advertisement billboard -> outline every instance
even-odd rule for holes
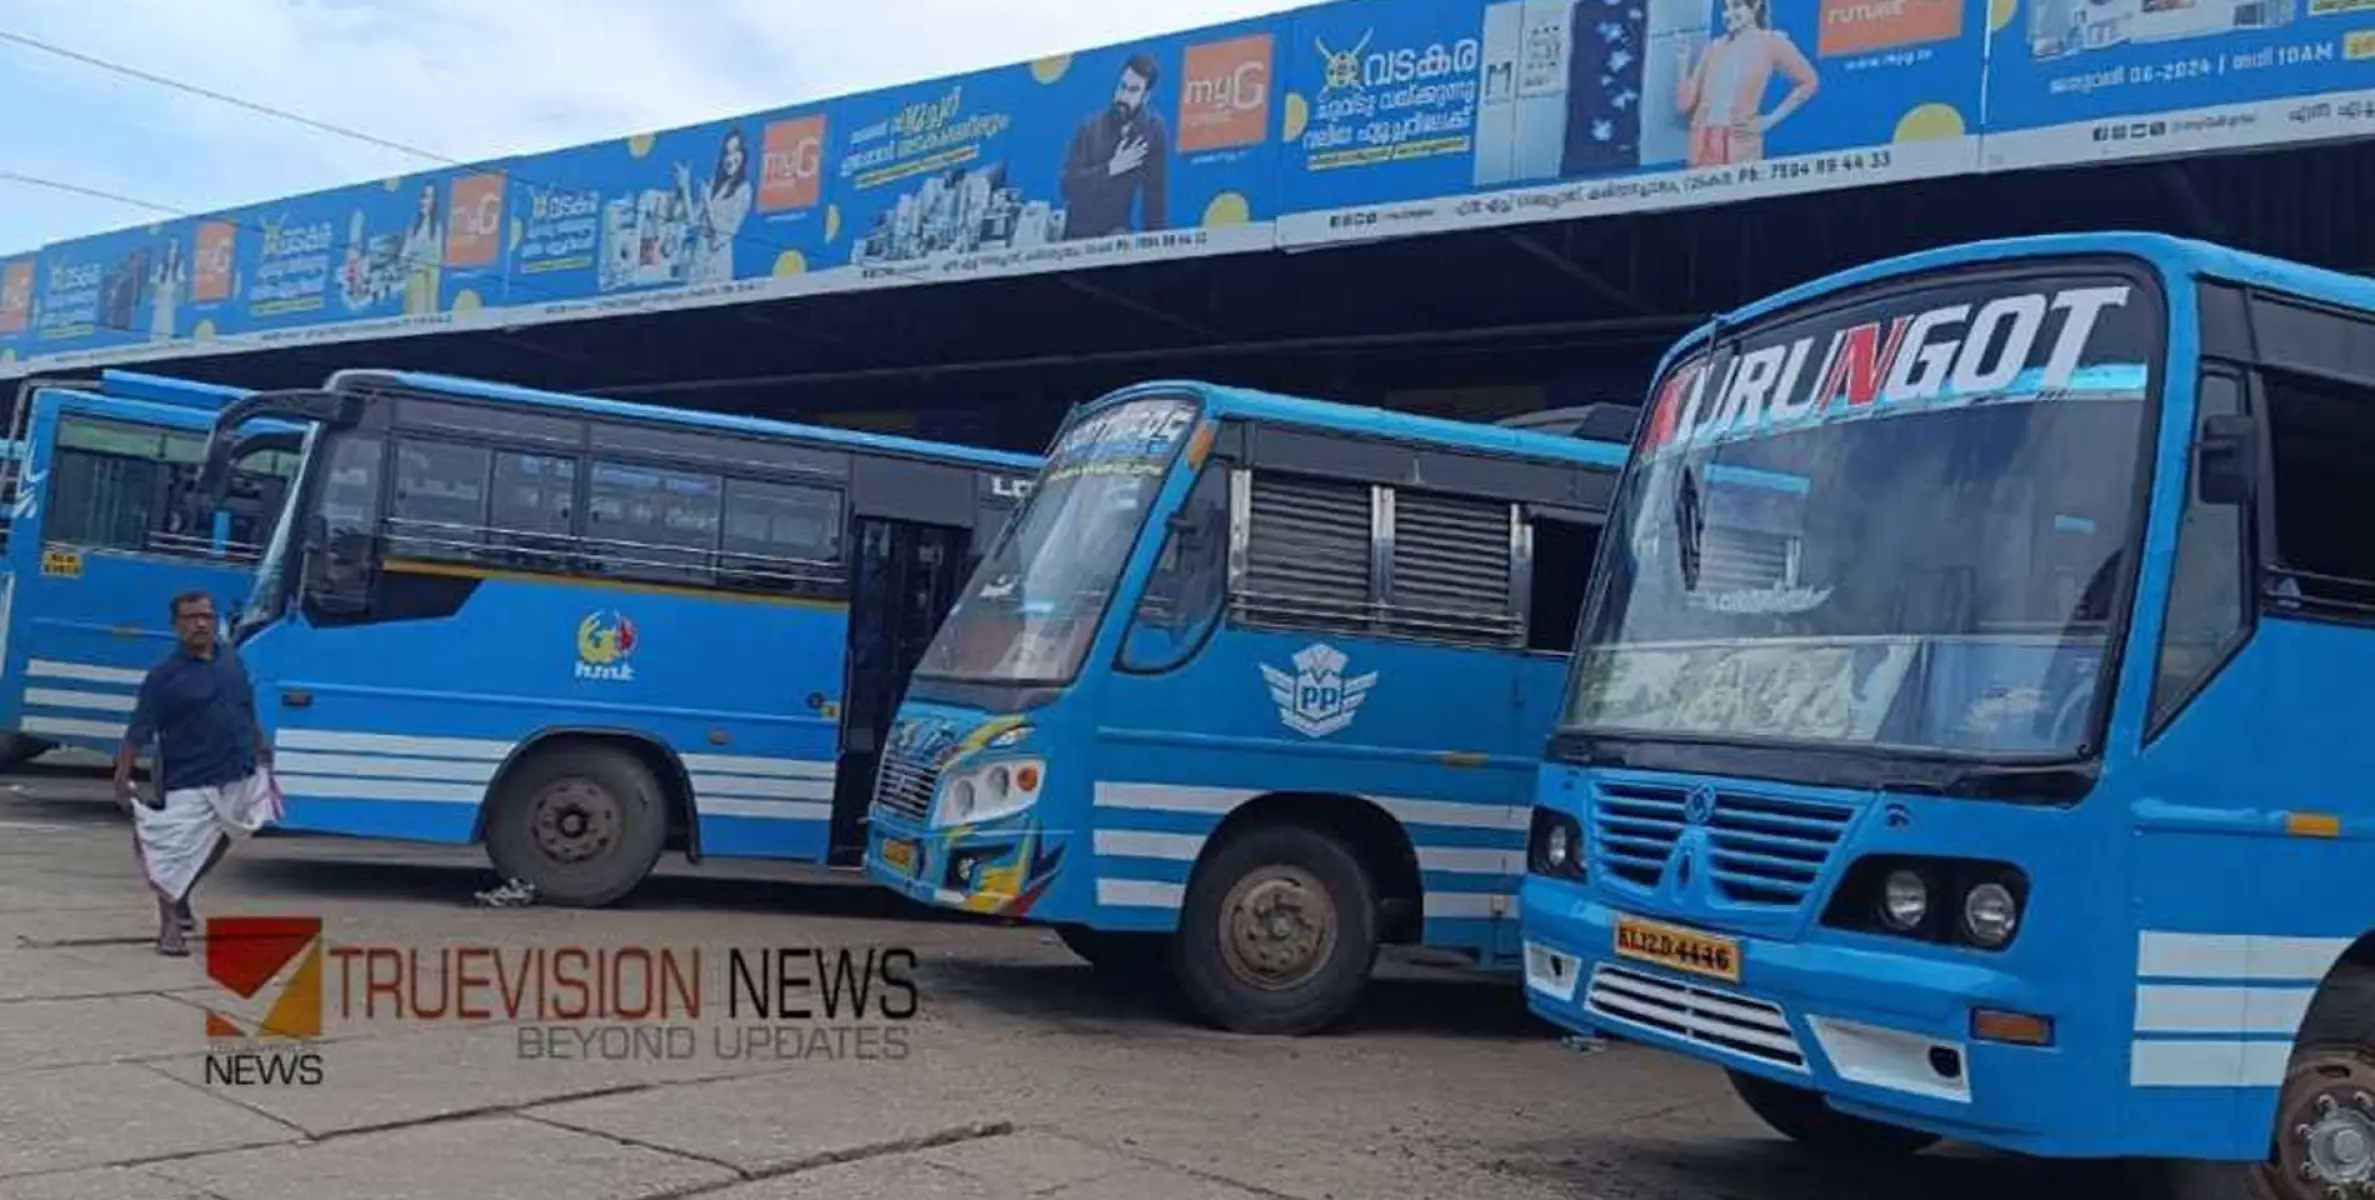
[[[1746,200],[1961,173],[2038,168],[2351,136],[2374,125],[2375,24],[2360,21],[2364,0],[1340,0],[1279,14],[694,126],[353,187],[71,241],[0,262],[0,373],[232,349],[491,327],[1207,255],[1247,253]]]

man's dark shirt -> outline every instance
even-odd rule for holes
[[[1100,237],[1130,232],[1133,199],[1141,200],[1141,232],[1167,229],[1167,169],[1171,148],[1167,128],[1158,115],[1144,109],[1133,119],[1117,118],[1110,107],[1080,123],[1070,144],[1063,171],[1062,190],[1068,207],[1064,236],[1066,240]],[[1130,133],[1145,140],[1147,155],[1135,170],[1116,178],[1107,172],[1115,151]]]
[[[158,746],[161,791],[225,785],[246,778],[256,770],[257,727],[252,687],[242,665],[229,646],[218,644],[213,659],[198,658],[181,646],[149,672],[141,685],[126,736],[136,749],[145,749],[153,737]]]

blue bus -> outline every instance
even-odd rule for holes
[[[29,380],[17,392],[10,452],[0,478],[0,681],[0,762],[21,763],[61,745],[114,754],[141,677],[174,644],[166,601],[185,590],[205,589],[221,597],[220,612],[243,595],[302,451],[299,428],[267,423],[246,427],[230,454],[232,466],[220,505],[208,512],[189,503],[216,413],[244,394],[235,389],[110,370],[91,380]]]
[[[624,898],[671,848],[688,855],[856,863],[876,757],[906,672],[925,647],[975,555],[1023,496],[1038,459],[860,433],[556,394],[479,381],[394,371],[345,370],[309,394],[270,394],[225,409],[223,426],[267,416],[313,423],[317,435],[234,634],[256,686],[291,830],[483,846],[514,895],[582,907]]]
[[[2180,1194],[2322,1197],[2375,1191],[2375,904],[2355,889],[2374,860],[2375,799],[2358,796],[2375,761],[2356,700],[2375,665],[2375,539],[2349,532],[2375,500],[2375,282],[2194,242],[2111,232],[1979,243],[1898,258],[1834,275],[1722,315],[1668,353],[1603,545],[1566,700],[1540,777],[1522,901],[1529,1005],[1560,1026],[1611,1033],[1721,1065],[1748,1106],[1782,1134],[1835,1153],[1912,1152],[1944,1138],[2039,1155],[2167,1160]],[[1712,578],[1713,529],[1761,520],[1772,570],[1759,580]],[[1804,487],[1777,504],[1708,485],[1717,466],[1788,475]]]
[[[1025,507],[985,559],[916,670],[894,728],[874,800],[868,867],[873,879],[924,903],[1051,924],[1074,951],[1103,969],[1166,971],[1206,1020],[1239,1031],[1295,1035],[1328,1026],[1356,1004],[1382,945],[1436,948],[1514,972],[1519,950],[1515,907],[1532,779],[1554,709],[1590,554],[1626,450],[1618,443],[1426,418],[1188,382],[1156,382],[1109,394],[1070,413]]]

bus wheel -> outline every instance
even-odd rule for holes
[[[16,734],[0,734],[0,768],[14,768],[28,764],[54,748],[53,744],[40,739]]]
[[[2316,1200],[2337,1196],[2357,1198],[2375,1193],[2375,971],[2345,963],[2320,988],[2305,1017],[2277,1101],[2270,1159],[2262,1163],[2176,1162],[2162,1164],[2164,1194],[2184,1200]]]
[[[1839,1112],[1829,1107],[1819,1093],[1727,1069],[1731,1086],[1748,1107],[1773,1130],[1825,1156],[1847,1159],[1873,1159],[1901,1157],[1916,1153],[1940,1141],[1935,1135],[1876,1122]]]
[[[667,808],[660,784],[634,756],[605,745],[538,752],[509,775],[496,799],[487,834],[488,854],[502,876],[532,884],[538,896],[566,906],[599,907],[615,902],[636,887],[652,870],[666,842]]]
[[[1227,1029],[1249,1034],[1300,1035],[1328,1027],[1350,1010],[1365,987],[1379,947],[1375,888],[1360,861],[1337,839],[1297,824],[1259,826],[1225,842],[1198,868],[1187,889],[1179,931],[1173,940],[1174,969],[1185,996],[1206,1018]]]
[[[1162,935],[1098,931],[1081,926],[1065,925],[1056,927],[1056,934],[1066,947],[1089,964],[1097,973],[1122,979],[1137,980],[1158,976],[1167,969],[1167,940]]]

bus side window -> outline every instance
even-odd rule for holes
[[[1152,673],[1176,669],[1195,653],[1221,610],[1226,588],[1229,464],[1216,461],[1207,465],[1191,492],[1171,519],[1155,564],[1148,576],[1121,651],[1120,666],[1125,671]]]
[[[2189,483],[2171,568],[2167,610],[2162,631],[2147,727],[2156,734],[2214,674],[2246,626],[2246,510],[2242,505],[2207,503]],[[2231,373],[2206,370],[2198,384],[2198,429],[2215,417],[2243,414],[2241,379]]]
[[[395,488],[390,522],[389,556],[441,560],[470,559],[484,542],[486,534],[491,453],[487,447],[407,437],[397,441]]]
[[[2375,598],[2375,549],[2364,535],[2363,516],[2375,498],[2375,481],[2365,468],[2375,450],[2375,396],[2354,385],[2266,369],[2260,376],[2271,471],[2275,563],[2286,595],[2276,603],[2283,609],[2313,610],[2328,618],[2365,622]]]
[[[1527,649],[1563,654],[1571,652],[1603,526],[1537,515],[1531,519],[1532,556]]]
[[[150,550],[152,534],[163,527],[158,514],[167,486],[162,435],[152,430],[135,430],[96,420],[69,416],[60,418],[50,469],[50,492],[43,530],[43,540],[138,552]]]

